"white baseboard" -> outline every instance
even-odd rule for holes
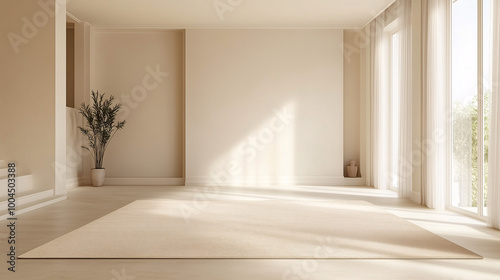
[[[117,186],[182,186],[185,184],[185,180],[182,178],[106,178],[104,184],[104,185]]]
[[[286,185],[298,185],[321,186],[365,186],[365,178],[346,178],[341,176],[335,177],[304,177],[306,176],[298,177],[269,177],[247,178],[243,179],[237,178],[231,178],[230,180],[220,181],[208,176],[192,176],[186,178],[186,185],[193,186],[205,186],[209,185],[228,186],[256,186],[279,185],[277,186]]]
[[[84,177],[80,177],[79,180],[79,185],[82,186],[87,186],[91,184],[91,180],[90,176],[86,176]]]
[[[16,216],[22,214],[50,205],[60,201],[66,200],[68,196],[61,196],[57,197],[54,197],[54,199],[49,199],[45,198],[44,201],[31,206],[16,210]],[[0,216],[0,221],[5,220],[10,217],[9,213],[4,215]]]
[[[415,203],[420,205],[421,203],[421,193],[419,192],[412,191],[410,195],[410,200]]]
[[[22,207],[24,205],[38,201],[43,200],[50,197],[54,195],[54,190],[48,190],[40,192],[22,196],[16,196],[16,206]],[[6,200],[0,202],[0,210],[4,210],[8,208],[8,201]]]
[[[78,177],[80,178],[75,178],[67,179],[66,182],[66,189],[71,189],[76,188],[80,186],[86,186],[91,184],[90,179],[90,177]]]
[[[74,178],[70,179],[67,179],[66,182],[66,189],[71,189],[75,188],[79,186],[79,178]]]
[[[33,191],[34,186],[33,181],[33,176],[31,175],[23,175],[21,176],[17,176],[16,181],[16,192],[19,193],[25,193]],[[7,186],[7,177],[3,177],[5,178],[0,178],[0,186]]]
[[[322,186],[365,186],[365,178],[346,178],[341,176],[335,177],[288,177],[272,178],[260,177],[257,179],[248,179],[245,181],[235,179],[228,183],[217,183],[212,177],[206,176],[195,176],[184,179],[182,178],[106,178],[103,185],[118,186],[185,186],[183,185],[198,186],[214,185],[225,186],[251,186],[274,185],[299,185]],[[90,185],[90,178],[87,177],[78,179],[79,185]],[[67,188],[69,189],[75,187],[76,180],[71,179],[71,181],[67,181]]]
[[[356,178],[343,178],[343,183],[339,185],[341,186],[366,186],[366,182],[365,178],[358,177]]]

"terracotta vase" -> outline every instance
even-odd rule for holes
[[[348,165],[347,168],[347,174],[349,178],[356,178],[357,176],[357,172],[358,168],[355,164],[355,161],[350,161],[349,167]]]

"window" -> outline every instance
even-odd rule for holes
[[[480,217],[486,216],[486,204],[487,198],[489,126],[491,91],[491,15],[491,0],[454,0],[452,6],[452,125],[453,129],[452,146],[452,182],[450,196],[451,207],[469,212]]]

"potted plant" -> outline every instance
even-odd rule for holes
[[[107,99],[104,98],[105,93],[101,95],[97,92],[92,91],[91,93],[92,105],[87,105],[83,102],[79,110],[80,113],[84,118],[87,124],[85,127],[78,127],[82,134],[88,138],[89,146],[81,146],[90,152],[94,161],[94,169],[91,170],[91,176],[92,186],[99,187],[103,185],[105,176],[105,170],[103,167],[103,163],[104,155],[110,141],[114,136],[118,130],[123,129],[125,122],[116,120],[116,117],[121,108],[122,104],[113,105],[114,96],[111,96]]]

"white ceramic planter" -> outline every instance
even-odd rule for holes
[[[91,172],[91,180],[92,186],[96,187],[100,187],[104,184],[105,176],[105,169],[92,169]]]

